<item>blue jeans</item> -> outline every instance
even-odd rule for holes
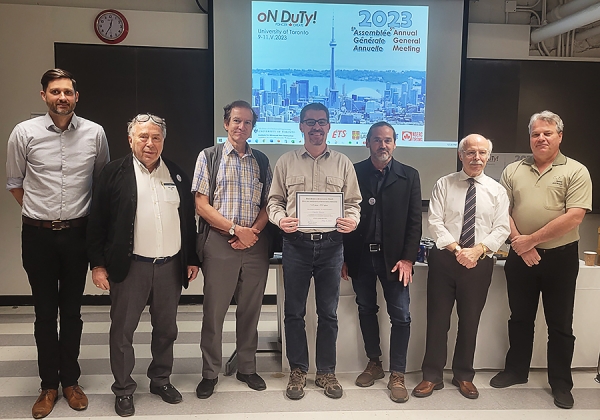
[[[404,287],[404,282],[387,280],[387,272],[382,252],[370,253],[366,248],[362,256],[358,275],[352,281],[359,313],[359,320],[367,357],[376,358],[382,355],[380,343],[378,319],[377,315],[378,311],[376,286],[377,278],[380,279],[387,305],[387,309],[391,322],[390,355],[390,370],[404,373],[406,368],[406,358],[410,332],[410,324],[411,320],[409,310],[410,298],[408,286]]]
[[[334,373],[336,362],[336,344],[338,328],[337,319],[337,312],[343,255],[342,233],[335,232],[331,237],[318,241],[304,240],[300,234],[288,234],[283,241],[283,256],[284,286],[285,292],[284,317],[287,356],[291,369],[298,368],[304,372],[308,371],[309,363],[307,342],[304,317],[306,313],[306,304],[311,278],[314,278],[316,305],[318,320],[316,343],[316,357],[317,373]]]

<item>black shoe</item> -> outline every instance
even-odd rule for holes
[[[256,373],[250,374],[243,374],[237,371],[236,377],[239,381],[247,383],[248,387],[257,391],[261,391],[266,389],[266,384],[264,380]]]
[[[150,393],[158,395],[162,398],[162,400],[170,404],[176,404],[182,402],[182,396],[176,388],[172,384],[168,383],[168,384],[160,386],[150,386]]]
[[[135,409],[133,401],[133,395],[125,395],[123,396],[116,396],[115,403],[115,411],[119,416],[124,417],[131,416],[135,413]]]
[[[218,378],[212,379],[203,378],[201,382],[198,385],[196,389],[196,394],[198,398],[203,399],[209,398],[213,394],[214,388],[218,381]]]
[[[518,384],[524,384],[528,382],[528,378],[524,378],[520,377],[516,374],[508,371],[502,371],[495,375],[490,381],[490,385],[495,388],[504,388],[512,386]]]
[[[572,408],[574,404],[574,400],[572,394],[569,390],[553,390],[552,393],[554,397],[554,403],[558,408],[568,409]]]

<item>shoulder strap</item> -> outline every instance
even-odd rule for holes
[[[220,162],[222,155],[223,144],[221,143],[204,150],[207,162],[207,168],[210,176],[209,187],[209,203],[211,206],[213,205],[214,193],[216,189],[216,180],[218,172]]]
[[[252,149],[252,152],[256,159],[259,166],[260,173],[258,178],[263,185],[263,189],[261,194],[262,202],[264,202],[265,196],[268,192],[265,187],[266,180],[269,162],[267,156],[262,152],[256,149]]]

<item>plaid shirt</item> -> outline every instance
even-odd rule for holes
[[[266,198],[272,182],[272,172],[269,164],[267,173],[265,189],[266,193],[262,195],[263,185],[260,181],[260,168],[250,146],[246,144],[246,153],[241,156],[237,153],[230,142],[226,141],[223,148],[221,160],[219,164],[213,203],[213,207],[223,216],[234,223],[243,227],[251,227],[259,214],[261,208],[266,205]],[[208,170],[205,152],[201,152],[198,157],[195,168],[192,184],[192,191],[208,196],[210,192],[210,176]]]

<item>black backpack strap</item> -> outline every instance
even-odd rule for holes
[[[261,203],[266,202],[266,196],[268,195],[268,191],[266,189],[266,181],[269,161],[266,155],[262,152],[256,149],[252,149],[253,156],[254,156],[258,163],[260,172],[259,176],[259,180],[263,185],[261,196]]]
[[[216,189],[216,180],[218,172],[220,162],[222,155],[223,143],[204,149],[203,153],[204,153],[206,158],[207,164],[207,168],[209,175],[209,203],[212,207],[214,199],[214,193]],[[208,229],[208,223],[201,217],[199,217],[198,224],[198,231],[200,232],[204,229]],[[205,225],[204,227],[201,225]]]

